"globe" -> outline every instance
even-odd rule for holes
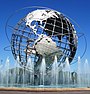
[[[19,20],[15,26],[12,34],[11,41],[11,47],[12,53],[15,59],[19,58],[20,64],[21,65],[25,66],[27,65],[27,61],[29,57],[30,57],[35,64],[35,65],[39,65],[43,57],[45,57],[46,63],[49,68],[52,63],[56,54],[58,62],[60,66],[60,64],[65,62],[66,57],[68,57],[69,61],[69,63],[71,63],[75,56],[77,48],[78,38],[76,32],[76,31],[73,24],[72,24],[68,18],[61,13],[54,10],[48,9],[38,9],[29,13]]]

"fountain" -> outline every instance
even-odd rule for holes
[[[4,65],[0,64],[0,86],[3,86],[3,66]]]
[[[51,79],[52,79],[51,85],[56,85],[57,86],[58,85],[58,81],[59,69],[57,60],[57,56],[55,54],[55,58],[54,61],[52,65],[51,75]]]
[[[82,76],[81,63],[80,56],[78,57],[78,61],[77,74],[77,80],[78,86],[80,86],[81,88],[82,82]]]
[[[43,86],[45,82],[46,69],[45,57],[43,57],[42,60],[40,68],[40,85],[42,85]]]
[[[88,61],[86,58],[84,65],[84,81],[83,81],[85,86],[88,87],[89,87],[90,81],[90,71]]]
[[[16,83],[16,73],[17,69],[15,68],[17,68],[17,64],[18,64],[16,61],[14,65],[15,67],[13,71],[13,79],[12,84],[15,85]]]
[[[68,58],[67,56],[65,63],[62,66],[62,68],[58,66],[57,56],[55,54],[54,58],[54,62],[53,60],[51,71],[50,69],[49,73],[47,73],[46,66],[45,57],[42,58],[42,61],[40,67],[40,74],[37,75],[40,75],[38,79],[41,82],[36,85],[39,85],[39,87],[47,87],[45,86],[49,87],[45,84],[47,84],[52,87],[52,86],[57,87],[69,87],[73,86],[80,87],[90,87],[90,75],[89,64],[87,58],[85,61],[82,65],[81,67],[81,61],[79,56],[78,59],[78,63],[77,61],[78,66],[77,67],[77,71],[72,73],[71,70],[71,69]],[[31,59],[32,58],[28,58],[28,62],[26,68],[26,69],[22,67],[20,67],[18,63],[20,61],[15,61],[14,68],[10,68],[10,62],[8,57],[6,60],[5,66],[4,67],[1,63],[0,66],[0,86],[5,87],[30,87],[35,86],[35,80],[34,82],[35,78],[34,68],[34,64]],[[82,70],[83,67],[83,72]],[[74,84],[73,82],[74,79]]]
[[[28,58],[28,62],[26,68],[20,67],[19,64],[19,60],[15,61],[14,67],[12,69],[10,66],[10,61],[8,57],[6,60],[5,66],[2,64],[0,64],[0,87],[34,87],[32,86],[41,87],[90,87],[90,79],[89,64],[87,58],[84,63],[83,62],[81,67],[81,61],[79,56],[78,58],[77,67],[77,71],[71,72],[71,68],[72,68],[69,63],[68,56],[66,59],[65,63],[61,64],[62,65],[58,67],[58,64],[57,57],[55,54],[54,59],[54,60],[52,64],[51,71],[50,69],[48,73],[47,70],[46,66],[47,62],[45,61],[45,57],[42,58],[42,61],[40,67],[39,65],[40,69],[37,72],[39,71],[39,74],[37,76],[37,80],[35,77],[36,74],[34,73],[35,69],[34,62],[32,62],[31,58]],[[82,73],[82,69],[83,67],[83,71]],[[41,82],[38,82],[39,80]],[[36,80],[37,82],[35,82]]]
[[[63,84],[66,85],[64,84],[69,85],[70,85],[71,75],[70,66],[69,61],[67,56],[65,63],[65,66],[63,70]]]
[[[33,63],[30,57],[28,60],[27,68],[29,69],[30,75],[30,84],[34,84],[34,61]]]
[[[5,78],[5,83],[8,88],[9,85],[9,81],[10,73],[9,69],[10,71],[10,63],[9,65],[10,61],[9,63],[9,58],[7,58],[5,66],[5,76],[4,80]]]

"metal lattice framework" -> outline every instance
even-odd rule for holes
[[[45,35],[52,39],[53,42],[55,42],[58,49],[59,50],[54,51],[51,53],[47,55],[46,56],[46,61],[51,63],[52,60],[53,62],[53,56],[56,54],[58,58],[58,62],[63,63],[65,60],[67,56],[69,58],[69,62],[71,63],[75,55],[77,48],[77,37],[76,32],[73,25],[71,23],[63,14],[59,14],[55,11],[56,15],[57,13],[58,18],[53,18],[51,17],[46,20],[42,21],[42,23],[41,25],[39,21],[33,21],[32,25],[35,24],[36,24],[37,31],[36,29],[37,34],[41,35]],[[19,61],[22,63],[20,64],[25,66],[27,65],[27,61],[29,57],[31,57],[33,61],[37,64],[39,64],[40,63],[43,56],[40,54],[38,52],[35,47],[37,44],[38,43],[44,38],[42,37],[35,45],[35,41],[40,37],[34,33],[33,30],[33,29],[26,25],[25,18],[23,18],[16,24],[16,26],[11,28],[13,28],[13,33],[11,39],[11,49],[15,59],[17,59],[17,56],[19,56]],[[48,51],[50,51],[54,50],[53,47],[50,47],[46,45],[42,44],[40,45],[45,45],[41,47],[47,46]],[[47,40],[49,39],[45,39],[48,41],[49,44],[51,42]],[[32,52],[34,49],[35,53]]]

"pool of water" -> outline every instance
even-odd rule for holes
[[[82,85],[73,84],[67,85],[56,85],[58,86],[54,85],[33,85],[23,84],[25,85],[21,84],[13,84],[15,85],[9,84],[7,85],[5,84],[1,85],[0,86],[1,88],[4,87],[2,88],[6,87],[4,88],[8,87],[12,87],[25,88],[90,88],[90,86]]]

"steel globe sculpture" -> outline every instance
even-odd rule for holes
[[[75,28],[74,27],[68,18],[63,15],[62,13],[49,9],[37,9],[27,14],[24,18],[20,19],[14,28],[14,30],[12,34],[11,41],[11,47],[12,53],[15,59],[17,59],[17,55],[19,58],[20,64],[25,66],[27,65],[27,61],[29,57],[32,58],[33,62],[35,62],[36,65],[40,64],[42,57],[45,57],[48,68],[54,59],[54,56],[57,55],[58,61],[60,63],[64,63],[67,56],[69,60],[69,63],[71,63],[75,55],[77,48],[78,37],[77,37]]]
[[[17,87],[20,83],[21,86],[27,85],[31,87],[36,86],[42,87],[43,86],[55,86],[68,85],[73,83],[75,79],[76,82],[77,80],[77,78],[73,79],[72,80],[73,74],[71,74],[70,64],[72,64],[76,61],[80,62],[80,58],[82,58],[85,52],[86,51],[86,47],[87,45],[84,45],[83,47],[85,46],[85,49],[83,49],[84,52],[83,52],[81,47],[79,47],[80,43],[80,38],[83,36],[85,44],[86,44],[86,40],[84,34],[80,33],[78,33],[79,31],[77,24],[72,20],[63,14],[59,12],[48,8],[42,7],[32,6],[34,7],[28,7],[21,9],[18,10],[9,17],[6,23],[6,27],[5,30],[8,39],[10,43],[10,46],[5,47],[4,49],[8,51],[7,48],[10,47],[10,51],[11,51],[14,57],[16,63],[15,63],[11,77],[13,76],[13,79],[9,78],[14,81],[15,86],[17,83]],[[16,80],[15,77],[15,71],[17,71],[16,74]],[[82,52],[82,55],[80,55],[80,51]],[[9,67],[7,64],[9,63],[6,63],[7,67]],[[76,85],[77,81],[75,84]],[[78,59],[77,57],[78,55]]]

